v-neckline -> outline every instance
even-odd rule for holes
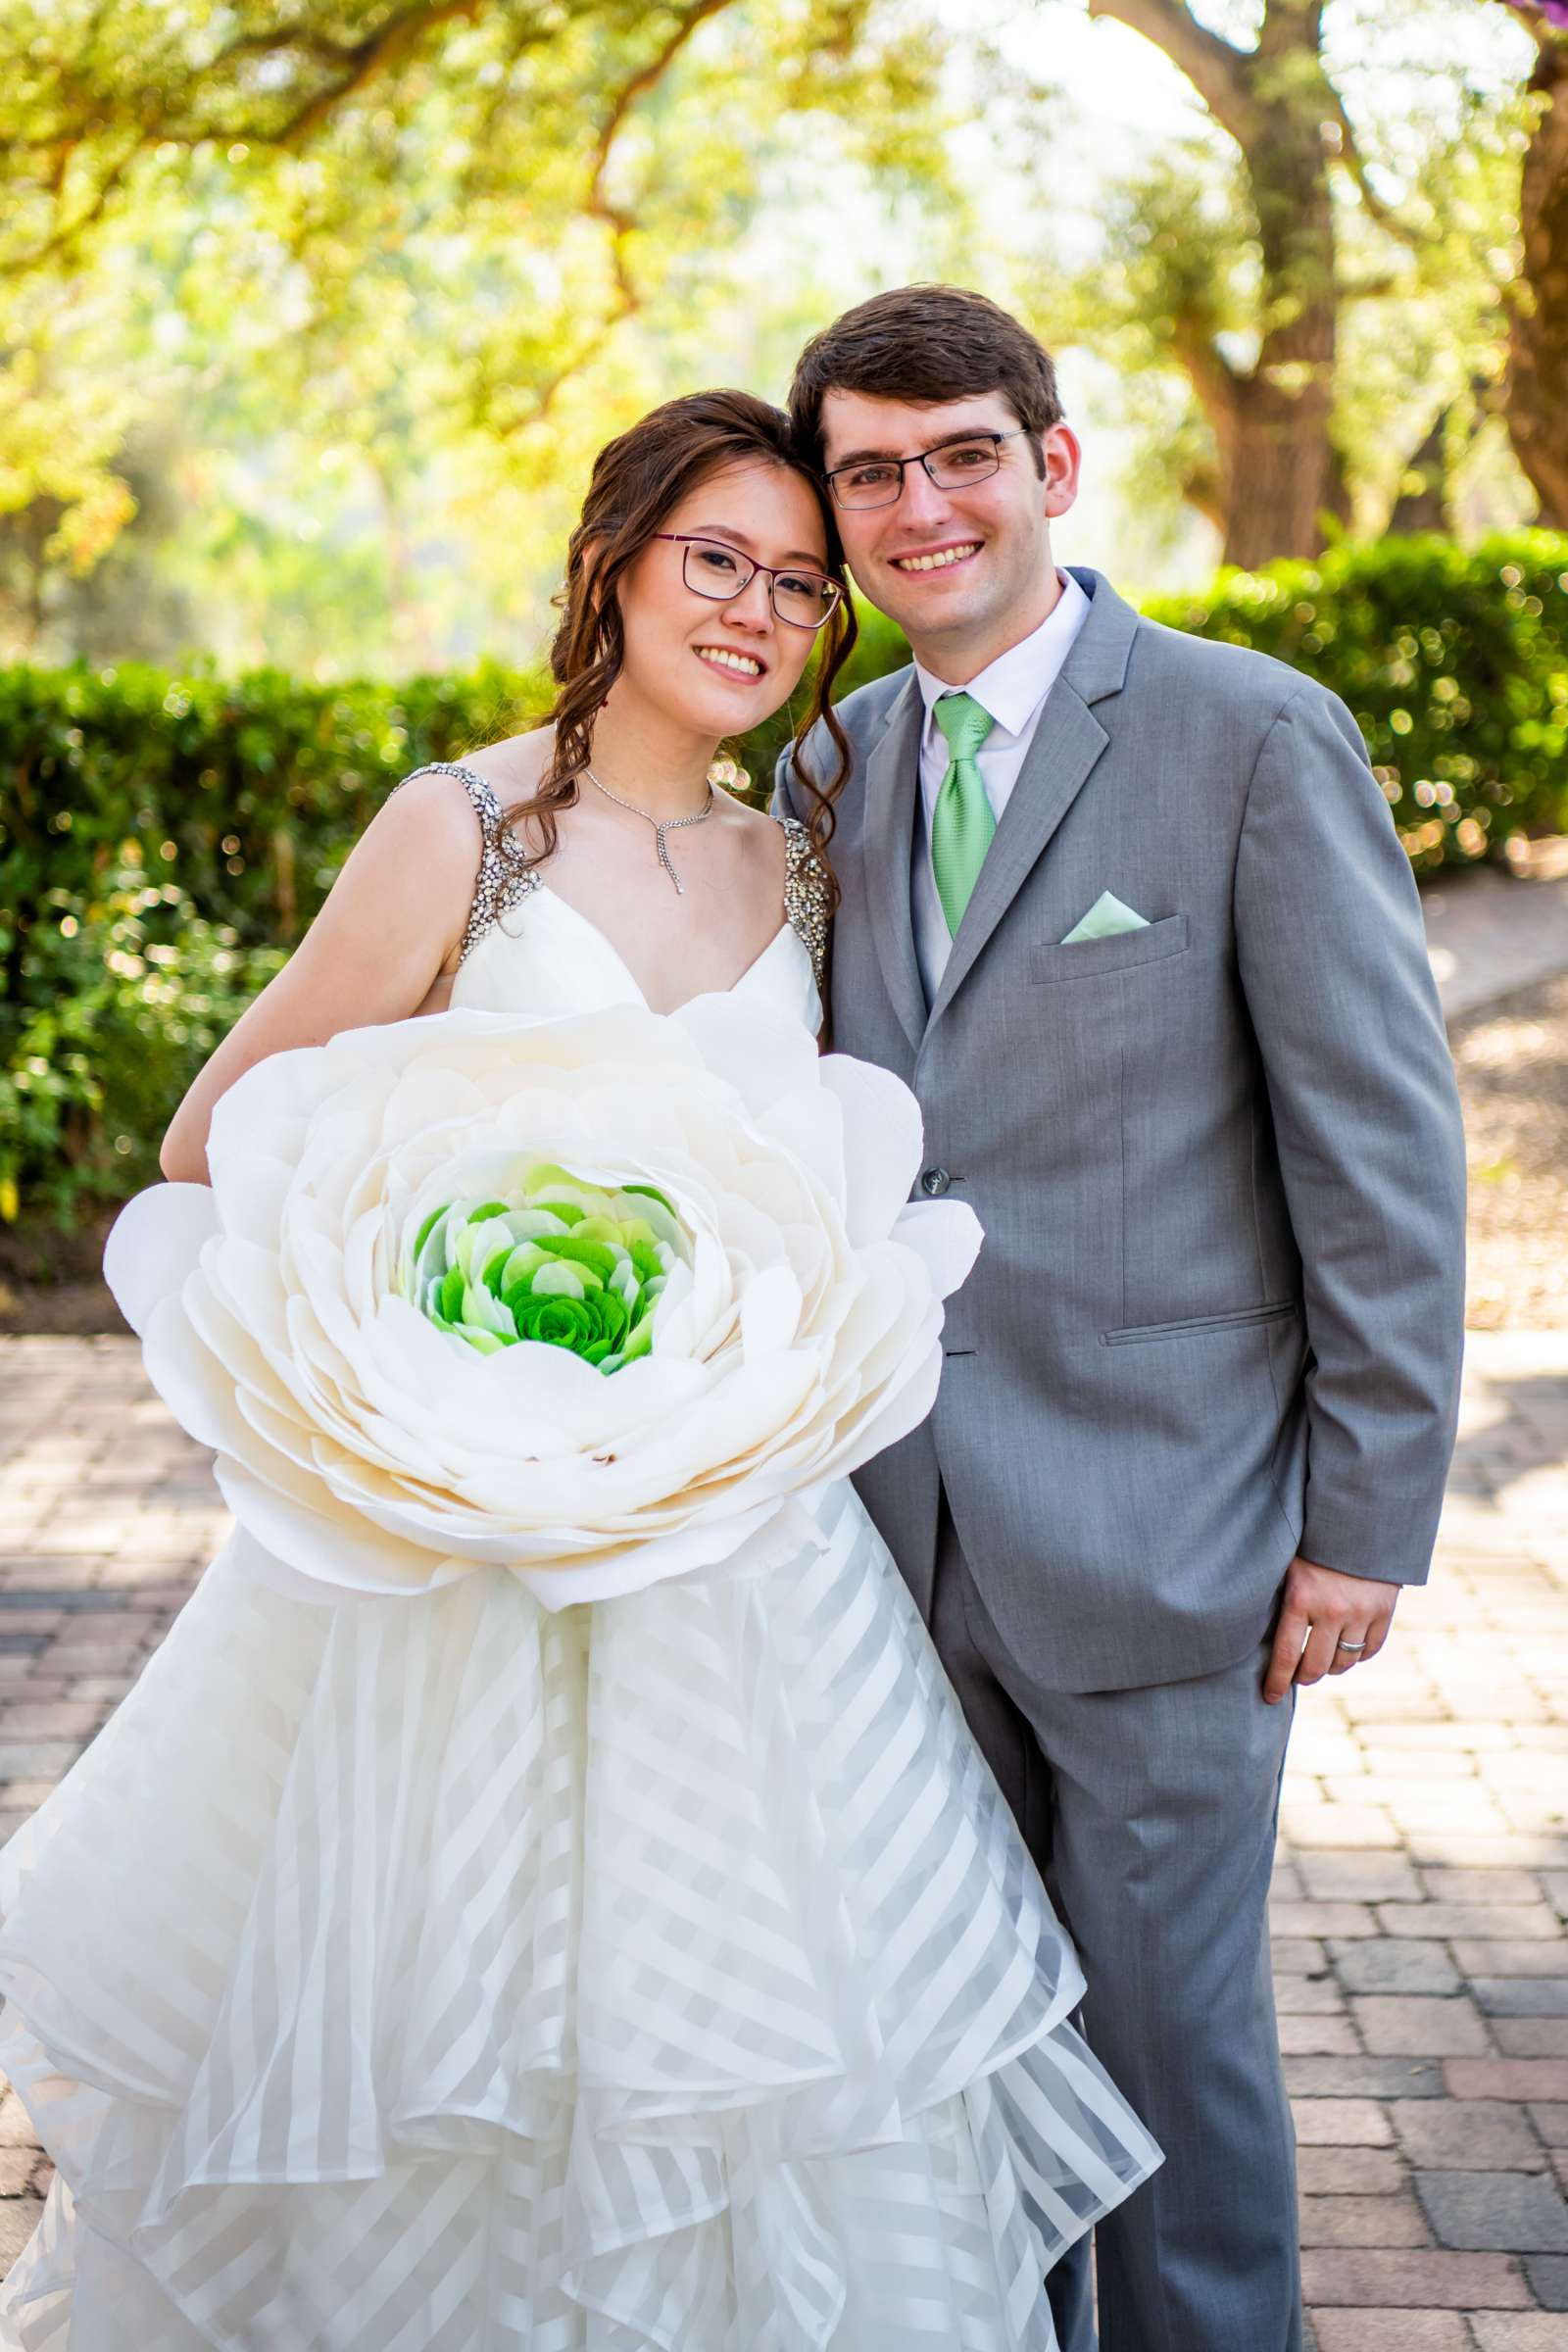
[[[619,951],[602,927],[545,881],[535,869],[535,889],[571,917],[597,941],[615,963],[646,1009],[656,1011],[645,990]],[[699,996],[710,994],[732,994],[754,974],[786,935],[793,935],[793,927],[786,917],[769,939],[735,979],[726,986],[699,990],[678,1004],[664,1008],[660,1017],[666,1017],[682,1009]]]

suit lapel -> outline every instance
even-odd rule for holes
[[[1075,575],[1093,598],[1090,610],[1043,710],[1029,749],[979,873],[930,1012],[931,1024],[939,1019],[1059,826],[1110,738],[1091,706],[1121,691],[1139,616],[1099,573],[1075,568]]]
[[[923,706],[912,667],[890,708],[884,729],[866,763],[863,866],[869,921],[885,987],[912,1047],[917,1051],[926,1025],[926,1004],[914,947],[910,899],[912,841]]]

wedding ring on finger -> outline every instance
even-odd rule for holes
[[[1336,1642],[1336,1649],[1357,1655],[1365,1650],[1368,1645],[1368,1640],[1364,1639],[1358,1642],[1348,1642],[1341,1638]]]

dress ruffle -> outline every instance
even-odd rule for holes
[[[549,1613],[504,1571],[407,1599],[297,1601],[267,1588],[241,1535],[218,1557],[139,1682],[67,1781],[0,1857],[0,2057],[59,2169],[41,2224],[0,2292],[0,2344],[49,2352],[1046,2352],[1054,2341],[1040,2279],[1062,2249],[1152,2171],[1159,2154],[1066,2020],[1083,1990],[1077,1964],[886,1549],[847,1485],[828,1494],[814,1542],[784,1566],[675,1580],[615,1600]]]

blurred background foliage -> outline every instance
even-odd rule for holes
[[[780,397],[805,335],[881,284],[951,276],[1007,302],[1054,349],[1087,452],[1085,493],[1055,534],[1063,559],[1096,563],[1169,624],[1260,647],[1330,682],[1352,708],[1417,869],[1505,858],[1522,830],[1563,827],[1568,688],[1568,0],[994,0],[981,26],[968,0],[6,0],[0,37],[0,1210],[56,1234],[152,1176],[157,1136],[189,1075],[312,915],[357,832],[396,774],[525,720],[536,709],[562,552],[595,449],[654,402],[699,383],[739,382]],[[851,683],[905,659],[897,633],[869,614]],[[786,729],[783,719],[744,748],[759,790]]]
[[[1075,545],[1134,588],[1195,585],[1214,564],[1315,556],[1329,531],[1568,525],[1568,457],[1552,408],[1568,358],[1568,33],[1549,0],[997,0],[981,30],[959,0],[9,0],[0,37],[0,659],[270,662],[316,676],[399,675],[499,654],[525,664],[541,646],[559,556],[594,448],[653,401],[700,381],[738,380],[779,394],[806,332],[880,283],[951,274],[1014,304],[1056,351],[1092,456]]]
[[[544,676],[492,668],[387,683],[314,684],[271,669],[228,679],[127,666],[0,670],[0,1216],[66,1227],[157,1177],[157,1145],[181,1094],[219,1037],[312,919],[357,835],[397,778],[428,760],[451,758],[526,720],[549,700]],[[1201,596],[1154,599],[1149,611],[1167,624],[1272,654],[1335,686],[1357,716],[1405,847],[1418,871],[1506,857],[1528,829],[1568,827],[1568,535],[1532,530],[1485,541],[1468,554],[1444,537],[1407,537],[1222,576]],[[903,663],[908,649],[883,616],[867,611],[846,688]],[[789,726],[785,714],[739,745],[753,800],[764,801]]]

